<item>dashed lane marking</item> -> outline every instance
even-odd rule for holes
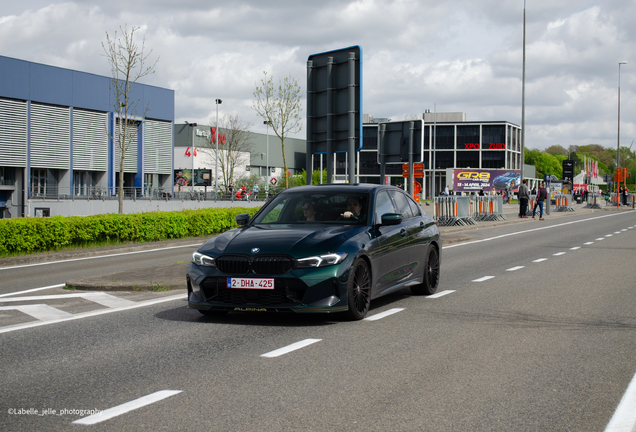
[[[476,279],[471,282],[482,282],[493,278],[496,276],[484,276],[484,277],[477,279]]]
[[[363,320],[369,321],[373,321],[378,320],[393,314],[400,312],[404,310],[404,308],[394,308],[374,315],[366,318]]]
[[[566,252],[559,252],[552,255],[556,256],[560,256],[566,254]]]
[[[513,267],[506,270],[507,271],[514,271],[524,268],[524,266],[515,266],[517,267]]]
[[[584,243],[584,245],[590,245],[594,243],[595,242],[588,242]]]
[[[542,262],[548,260],[548,258],[539,258],[541,259],[537,259],[531,262],[537,263]]]
[[[580,246],[578,246],[570,248],[570,250],[576,250],[580,249]]]
[[[74,421],[73,424],[90,425],[102,422],[134,410],[151,404],[167,398],[182,392],[181,390],[162,390],[140,398],[114,407],[100,412],[96,414]]]
[[[438,298],[452,293],[456,291],[454,290],[445,290],[438,293],[431,295],[425,296],[425,298]]]
[[[305,339],[305,340],[297,342],[288,346],[266,353],[261,355],[261,357],[265,357],[270,358],[277,357],[305,347],[315,343],[321,341],[321,339]]]

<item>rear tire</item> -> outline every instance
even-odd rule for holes
[[[367,263],[364,259],[358,258],[351,267],[347,284],[348,306],[347,317],[351,320],[361,320],[366,316],[370,308],[371,278],[371,273]]]
[[[436,247],[431,245],[428,250],[426,258],[423,279],[423,283],[415,286],[411,286],[411,292],[415,295],[432,295],[437,291],[439,284],[440,267],[438,251]]]

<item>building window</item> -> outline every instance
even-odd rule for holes
[[[499,169],[505,169],[505,159],[506,151],[483,151],[482,154],[482,168]]]
[[[454,151],[436,151],[435,154],[435,166],[437,169],[454,168]]]
[[[435,149],[454,149],[454,126],[436,126],[434,133],[435,135]]]
[[[359,152],[360,157],[359,160],[360,161],[359,172],[360,175],[367,175],[372,174],[379,175],[380,171],[380,166],[377,161],[378,153],[376,152]]]
[[[15,184],[15,181],[14,168],[6,167],[0,167],[0,185],[5,186],[11,186]]]
[[[505,144],[506,140],[505,133],[505,125],[489,125],[482,127],[482,149],[488,150],[501,149],[505,149]]]
[[[478,149],[480,148],[479,131],[479,126],[457,126],[457,150],[467,150]]]
[[[363,126],[363,139],[362,148],[366,150],[366,149],[371,150],[378,150],[378,141],[379,139],[378,134],[379,126]]]
[[[456,156],[457,160],[456,164],[456,168],[479,168],[479,151],[458,151]]]

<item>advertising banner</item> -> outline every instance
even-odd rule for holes
[[[174,187],[187,186],[192,186],[192,169],[174,169]],[[194,169],[194,186],[212,186],[212,180],[211,176],[212,170],[210,169]]]
[[[453,188],[455,192],[459,191],[464,192],[473,192],[478,193],[482,188],[485,192],[498,191],[502,191],[506,189],[511,189],[517,191],[522,178],[519,170],[491,170],[469,169],[454,169]]]

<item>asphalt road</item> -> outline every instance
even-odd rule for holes
[[[1,332],[3,327],[33,321],[16,310],[0,309],[2,412],[0,416],[0,430],[90,430],[321,431],[371,430],[376,431],[604,431],[636,373],[636,273],[632,263],[636,240],[636,212],[607,213],[602,212],[463,231],[473,240],[443,247],[440,297],[415,297],[404,291],[372,302],[371,318],[385,312],[394,312],[380,319],[346,322],[329,315],[230,314],[214,320],[186,308],[185,296],[171,299],[176,293],[126,293],[116,297],[131,302],[150,302],[144,307],[113,309],[85,298],[1,303],[14,296],[0,297],[0,306],[40,303],[61,307],[69,314],[87,314],[83,318]],[[1,271],[0,295],[66,281],[79,273],[92,274],[116,268],[167,264],[188,259],[192,250],[188,248],[92,260]],[[277,355],[276,350],[304,341],[303,347]],[[65,294],[61,287],[27,294]],[[72,422],[91,423],[90,410],[103,412],[91,425]],[[623,406],[623,412],[636,413],[636,405]]]

